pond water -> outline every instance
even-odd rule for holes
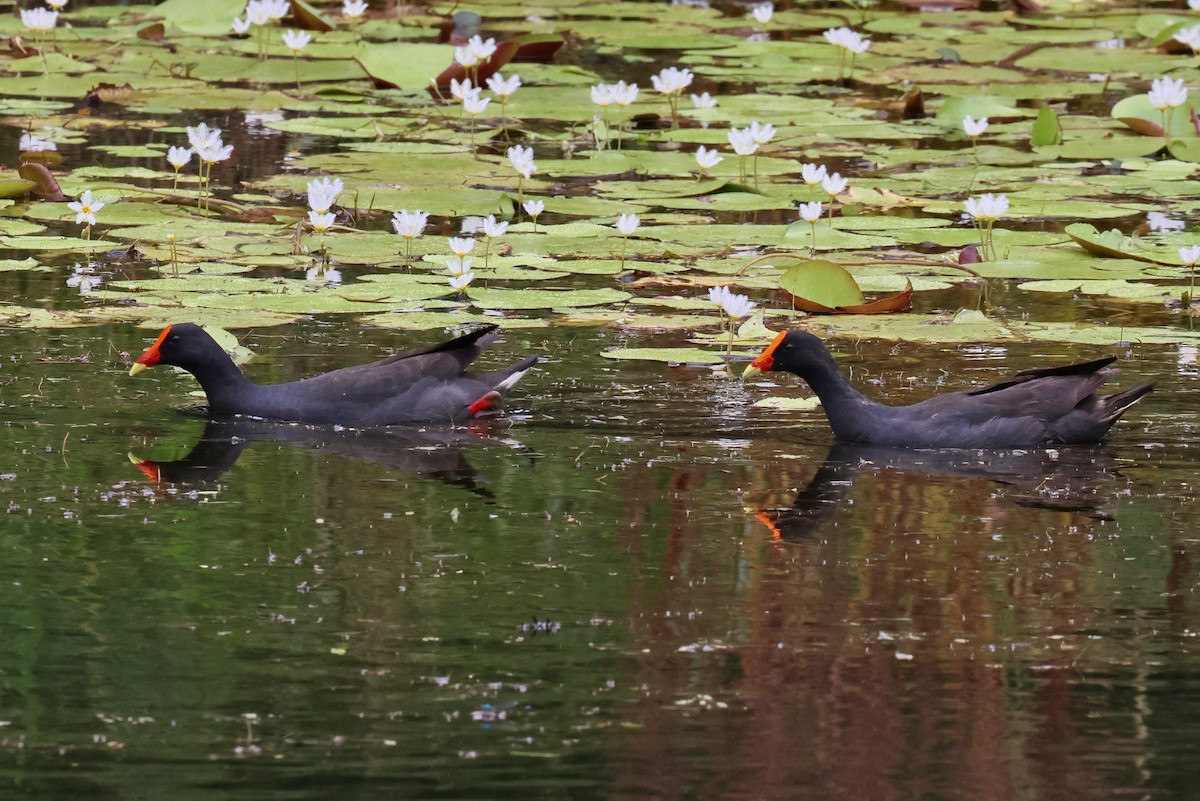
[[[1126,371],[1160,384],[1103,446],[1031,453],[834,451],[820,412],[787,413],[750,407],[765,392],[695,369],[598,359],[613,333],[590,328],[509,333],[486,357],[498,364],[533,351],[547,359],[515,392],[507,418],[472,430],[356,433],[259,424],[212,427],[186,411],[192,379],[163,369],[128,379],[125,365],[149,340],[139,329],[117,326],[56,333],[3,331],[3,568],[3,785],[9,797],[348,798],[656,797],[661,798],[1026,798],[1185,797],[1192,780],[1200,682],[1195,595],[1196,364],[1170,346],[1127,352]],[[1081,355],[1077,349],[1020,346],[991,351],[863,344],[839,353],[874,394],[895,402],[988,379],[1006,366]],[[263,356],[250,373],[273,381],[361,360],[365,352],[401,343],[383,333],[318,321],[245,337]],[[160,482],[150,481],[126,454],[159,462]]]

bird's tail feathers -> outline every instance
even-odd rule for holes
[[[1104,397],[1102,401],[1104,411],[1102,416],[1105,420],[1114,422],[1143,397],[1154,389],[1154,383],[1146,383],[1131,388],[1127,390]]]

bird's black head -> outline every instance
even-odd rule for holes
[[[199,361],[215,346],[215,342],[210,335],[197,325],[189,323],[171,324],[162,331],[154,343],[136,361],[130,371],[130,375],[135,375],[152,366],[163,364],[186,367]]]
[[[816,356],[824,352],[824,347],[817,337],[805,331],[795,330],[788,332],[780,332],[771,343],[751,364],[751,368],[761,372],[767,372],[780,370],[794,372],[800,371]]]

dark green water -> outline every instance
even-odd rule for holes
[[[749,407],[765,393],[696,370],[609,362],[597,354],[618,335],[589,328],[510,333],[489,355],[496,365],[535,351],[547,362],[516,390],[507,419],[476,430],[401,436],[263,426],[211,430],[186,483],[150,482],[126,456],[181,461],[205,434],[204,420],[181,413],[193,381],[160,369],[130,380],[125,369],[152,334],[125,327],[44,332],[0,331],[5,363],[0,386],[0,599],[4,648],[0,652],[0,787],[5,797],[49,799],[608,798],[1015,799],[1190,798],[1200,716],[1195,511],[1199,421],[1192,356],[1175,348],[1137,349],[1125,369],[1161,382],[1104,447],[1022,455],[833,453],[820,413],[778,413]],[[876,395],[898,401],[923,395],[947,367],[949,388],[994,376],[1003,363],[1034,364],[1046,352],[1026,345],[995,353],[865,344],[838,349]],[[412,339],[353,325],[310,323],[244,337],[262,356],[249,370],[275,381],[363,360]],[[1090,357],[1090,349],[1063,349],[1045,358]]]

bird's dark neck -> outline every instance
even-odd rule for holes
[[[857,391],[828,352],[822,351],[817,359],[801,375],[820,399],[834,434],[840,440],[850,442],[870,442],[874,440],[868,424],[879,416],[871,413],[882,410],[886,407],[867,398]]]
[[[200,384],[206,395],[211,414],[220,415],[229,415],[246,411],[248,403],[262,389],[258,385],[246,378],[235,364],[224,351],[219,349],[200,360],[179,366],[191,373]]]

